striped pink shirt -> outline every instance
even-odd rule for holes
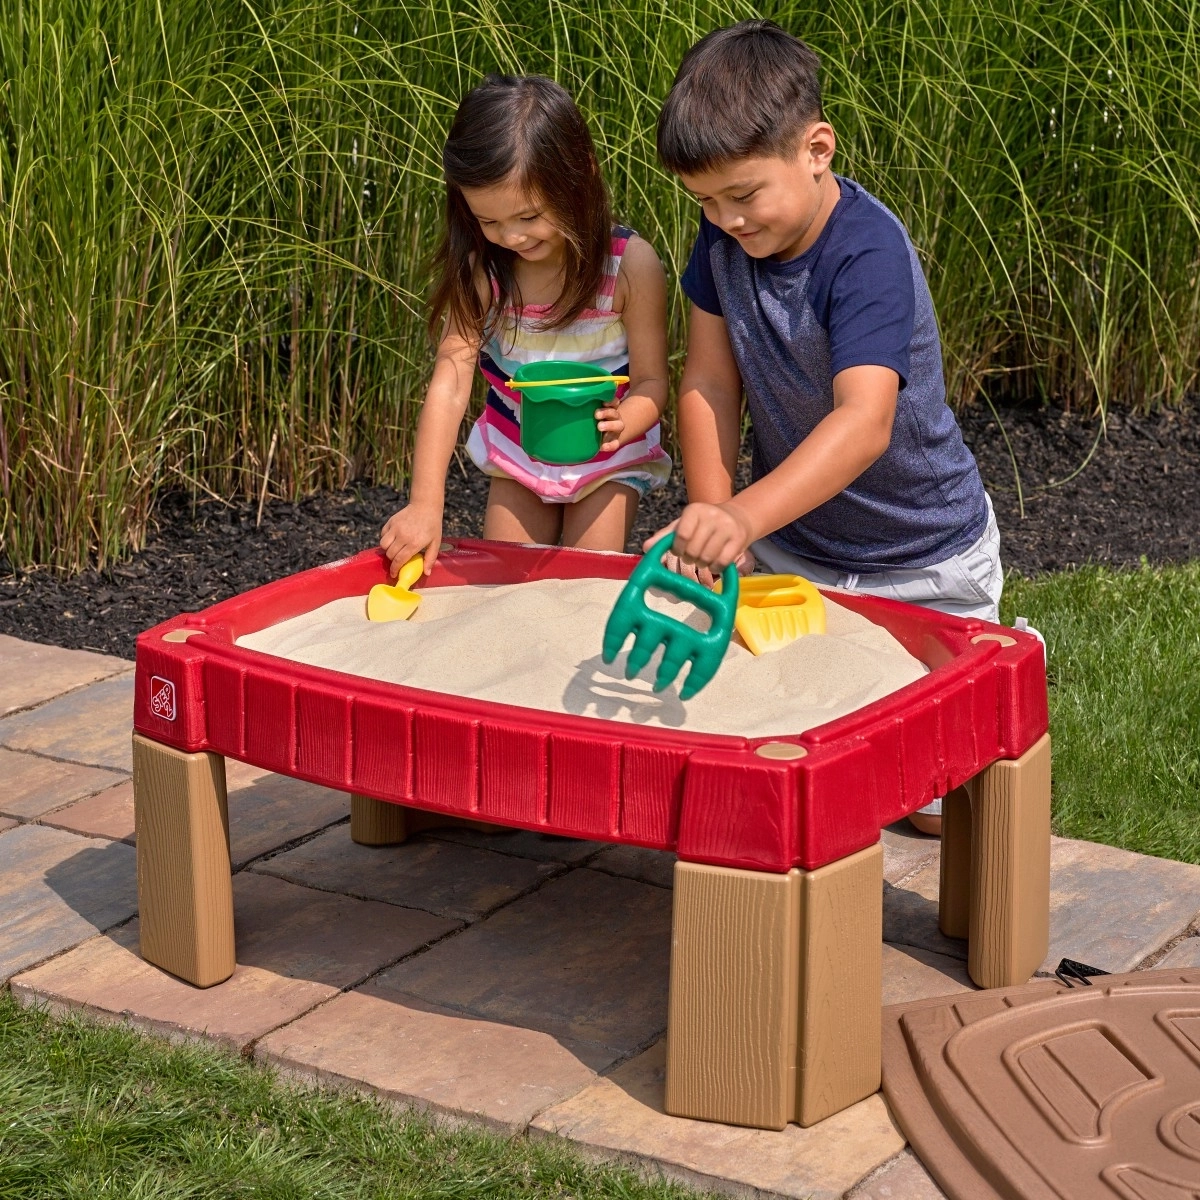
[[[560,466],[532,460],[520,446],[520,394],[505,385],[520,366],[534,361],[563,360],[593,365],[611,374],[628,374],[628,342],[622,316],[611,309],[622,256],[634,231],[618,226],[613,231],[612,250],[594,308],[586,309],[568,326],[553,330],[538,329],[536,322],[552,306],[528,304],[519,311],[508,309],[479,355],[479,366],[489,385],[484,411],[468,435],[467,450],[476,466],[488,475],[513,478],[548,502],[574,502],[610,480],[625,484],[643,495],[667,481],[672,462],[660,445],[660,429],[657,423],[643,437],[612,452],[602,452],[586,463]],[[618,400],[627,391],[627,384],[617,388]]]

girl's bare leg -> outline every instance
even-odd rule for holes
[[[545,503],[534,493],[514,480],[505,478],[492,478],[484,523],[483,537],[490,540],[551,545],[558,543],[562,527],[562,505]]]
[[[562,537],[563,545],[595,550],[624,551],[635,517],[639,498],[637,491],[618,482],[607,482],[576,503],[564,505]]]

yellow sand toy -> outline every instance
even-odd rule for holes
[[[369,621],[382,622],[408,619],[415,611],[421,600],[420,595],[408,589],[420,579],[424,568],[423,557],[418,554],[407,561],[400,570],[396,584],[378,584],[372,587],[367,598],[367,613]]]
[[[825,632],[826,627],[824,602],[816,587],[810,582],[796,575],[752,575],[742,578],[735,618],[735,629],[751,652],[756,655],[777,650],[803,635]]]

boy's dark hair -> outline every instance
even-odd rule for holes
[[[709,33],[688,51],[680,66],[657,123],[657,149],[663,165],[676,174],[705,172],[746,156],[791,156],[806,127],[823,118],[819,82],[819,58],[807,45],[769,20],[749,20]]]
[[[485,337],[507,305],[522,305],[514,273],[515,253],[486,240],[461,191],[465,187],[486,187],[511,179],[539,202],[566,238],[563,293],[538,325],[550,329],[562,327],[594,304],[611,253],[612,217],[590,130],[569,93],[554,81],[540,76],[489,75],[461,100],[442,152],[446,189],[446,229],[433,261],[437,280],[431,303],[429,330],[436,339],[447,314],[468,336]],[[476,282],[481,270],[494,296],[482,300]]]

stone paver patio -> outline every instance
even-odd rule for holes
[[[942,1195],[904,1143],[878,1094],[811,1128],[768,1132],[672,1118],[661,1112],[672,868],[670,854],[516,833],[436,830],[402,846],[370,849],[349,841],[347,796],[230,762],[228,772],[239,966],[228,982],[201,992],[139,959],[130,765],[132,663],[108,656],[43,647],[0,636],[0,978],[20,1001],[129,1023],[175,1038],[207,1038],[291,1076],[368,1089],[393,1101],[514,1133],[565,1139],[587,1156],[628,1161],[701,1187],[745,1196],[924,1200]],[[1145,966],[1200,966],[1200,868],[1057,838],[1053,844],[1051,948],[1045,971],[1065,955],[1116,972]],[[885,832],[884,1003],[968,990],[965,943],[945,938],[937,930],[938,843],[902,825]]]

